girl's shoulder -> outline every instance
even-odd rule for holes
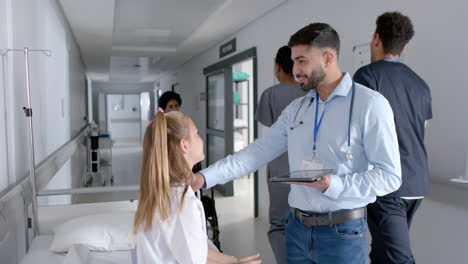
[[[185,194],[184,199],[184,205],[185,203],[189,203],[191,204],[198,201],[199,203],[199,200],[192,188],[189,186]],[[172,192],[175,198],[177,199],[178,203],[180,203],[183,195],[184,193],[185,187],[183,186],[175,186],[173,187],[172,188]]]
[[[172,192],[175,194],[183,194],[183,193],[185,189],[185,187],[183,186],[172,186],[171,189],[172,187]],[[186,197],[188,195],[196,197],[195,194],[195,193],[191,187],[192,186],[189,186],[186,193]]]
[[[182,187],[173,187],[173,193],[175,197],[177,202],[172,204],[174,212],[180,215],[197,215],[204,214],[203,206],[199,198],[195,194],[192,188],[188,187],[187,191],[184,197],[183,204],[181,201],[185,189],[182,185]],[[180,206],[183,208],[180,210]]]

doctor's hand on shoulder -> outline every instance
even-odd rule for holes
[[[284,182],[287,184],[291,184],[307,186],[316,188],[324,192],[327,190],[331,183],[331,175],[321,177],[318,181],[310,183],[300,182]]]
[[[194,175],[193,173],[192,183],[190,184],[194,192],[195,192],[202,188],[205,183],[205,179],[203,175],[204,174],[199,173],[195,173]]]

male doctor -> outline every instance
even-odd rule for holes
[[[399,151],[392,110],[387,100],[379,93],[353,82],[349,74],[341,71],[338,61],[340,43],[338,34],[330,25],[322,23],[313,23],[301,29],[291,36],[288,45],[292,48],[293,73],[303,88],[309,90],[308,94],[295,100],[284,110],[267,135],[257,140],[244,149],[219,161],[195,175],[192,187],[197,189],[203,186],[208,188],[218,184],[222,184],[254,171],[288,150],[290,171],[309,169],[332,169],[336,172],[314,183],[292,184],[288,199],[290,212],[286,220],[285,239],[288,263],[308,263],[359,264],[368,262],[366,234],[366,205],[375,201],[377,196],[382,196],[398,189],[401,183],[401,173]]]

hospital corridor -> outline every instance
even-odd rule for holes
[[[468,2],[463,0],[396,1],[235,0],[0,0],[0,264],[217,264],[415,264],[468,264],[468,103],[468,75],[463,73],[468,67]]]

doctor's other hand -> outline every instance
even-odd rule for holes
[[[193,180],[191,184],[191,186],[194,192],[195,192],[202,188],[205,182],[205,180],[204,176],[200,173],[195,173],[193,176]]]
[[[331,183],[331,176],[329,175],[321,177],[318,181],[310,183],[300,182],[284,182],[288,184],[293,184],[307,186],[316,188],[324,192],[327,190]]]
[[[234,264],[258,264],[262,263],[262,260],[260,259],[260,255],[258,252],[257,254],[249,256],[238,258],[237,257],[237,262],[232,263]]]

